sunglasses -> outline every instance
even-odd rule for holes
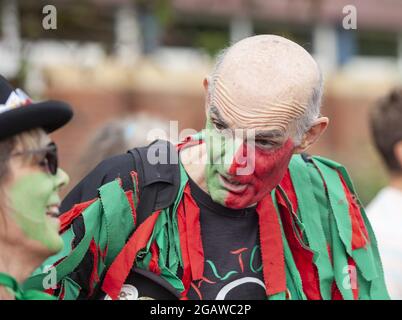
[[[38,149],[31,150],[27,150],[20,152],[15,153],[10,156],[12,156],[33,155],[37,155],[39,158],[39,165],[46,168],[49,173],[56,176],[58,167],[58,162],[57,147],[55,143],[51,142],[46,147]]]

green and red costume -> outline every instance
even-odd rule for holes
[[[340,164],[321,157],[309,157],[294,155],[280,184],[257,204],[263,276],[267,299],[388,299],[382,268],[373,232],[347,172]],[[168,282],[180,293],[182,299],[186,299],[192,282],[203,279],[205,260],[200,228],[200,211],[191,194],[187,174],[180,162],[180,185],[173,205],[154,212],[137,225],[137,207],[141,200],[136,171],[131,172],[133,188],[124,192],[119,179],[103,184],[98,190],[98,197],[75,206],[61,216],[61,230],[65,245],[62,252],[46,261],[44,265],[55,265],[57,272],[58,289],[47,291],[58,295],[59,299],[77,299],[83,287],[71,277],[89,251],[92,262],[92,266],[87,297],[90,298],[95,289],[99,288],[113,299],[117,298],[124,283],[133,266],[154,273]],[[38,270],[27,282],[24,287],[40,289],[44,275]],[[74,241],[75,235],[73,226],[75,219],[82,219],[86,230],[78,243]],[[178,149],[202,142],[203,134],[197,134],[178,145]]]

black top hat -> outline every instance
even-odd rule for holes
[[[13,88],[4,77],[0,76],[0,140],[7,138],[22,132],[36,128],[42,128],[48,133],[52,132],[66,124],[73,117],[73,112],[70,106],[64,102],[51,100],[40,102],[33,102],[22,90]]]

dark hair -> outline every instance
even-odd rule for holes
[[[0,224],[4,220],[3,216],[6,209],[6,196],[4,188],[3,190],[3,185],[5,181],[9,175],[9,162],[11,153],[15,147],[16,143],[15,137],[11,137],[0,141],[0,198]]]
[[[9,166],[11,155],[14,149],[20,144],[21,151],[38,148],[40,140],[43,130],[41,129],[31,129],[33,130],[26,131],[6,139],[0,140],[0,214],[6,211],[7,207],[7,198],[6,191],[3,186],[7,180],[10,176],[10,168]],[[33,158],[33,155],[28,155],[21,158],[25,162],[31,162]]]
[[[370,113],[370,123],[371,131],[375,144],[378,149],[388,168],[392,172],[402,173],[402,167],[395,155],[394,147],[397,142],[402,141],[402,88],[397,88],[393,90],[386,96],[379,100],[375,106],[372,109]]]

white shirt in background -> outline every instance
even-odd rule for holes
[[[385,187],[380,191],[367,207],[366,211],[376,237],[378,243],[378,247],[384,270],[385,280],[391,299],[402,300],[402,191],[391,187]]]

